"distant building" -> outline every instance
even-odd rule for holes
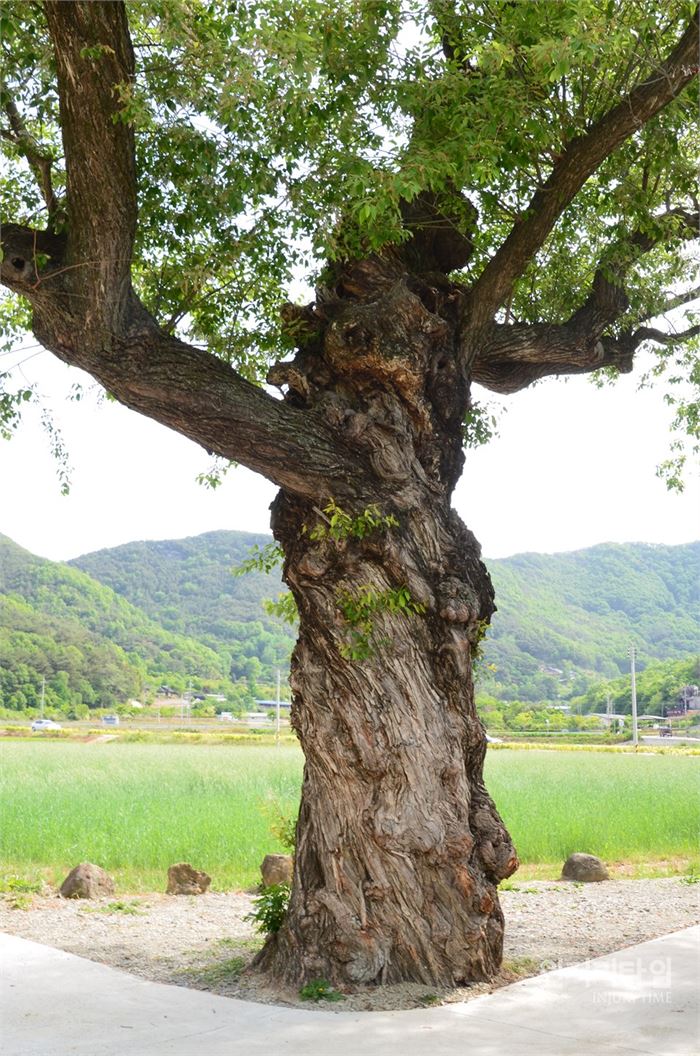
[[[267,712],[250,712],[244,714],[243,719],[249,724],[255,723],[256,724],[269,724],[270,720]]]
[[[598,718],[602,724],[611,726],[616,725],[621,728],[624,724],[624,716],[604,713],[589,713],[594,717]]]

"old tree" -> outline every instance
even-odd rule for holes
[[[488,977],[499,965],[504,930],[496,885],[516,869],[516,852],[481,778],[486,739],[474,707],[471,664],[495,602],[478,543],[449,505],[467,445],[486,430],[471,386],[509,395],[549,375],[632,370],[637,348],[657,349],[656,373],[699,375],[691,353],[698,326],[663,327],[663,313],[698,296],[688,272],[698,216],[693,172],[697,13],[685,0],[339,0],[141,0],[106,2],[29,2],[3,4],[2,142],[8,159],[1,182],[4,212],[2,282],[12,294],[2,309],[7,342],[27,326],[46,350],[91,375],[120,402],[184,434],[222,459],[239,461],[280,485],[271,521],[300,623],[292,665],[293,720],[306,757],[293,892],[285,926],[259,957],[264,969],[293,982],[321,975],[336,983],[417,980],[436,984]],[[9,431],[28,392],[7,388],[2,398],[4,429]],[[676,413],[690,434],[697,430],[696,406],[685,398]],[[312,304],[292,293],[302,276],[316,288]]]

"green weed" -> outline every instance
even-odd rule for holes
[[[115,901],[102,905],[94,907],[86,906],[81,908],[81,912],[92,913],[114,914],[118,913],[126,915],[142,915],[141,903],[134,901],[130,902],[120,901]]]
[[[517,976],[526,977],[537,973],[540,967],[539,963],[536,959],[527,957],[519,957],[510,959],[503,960],[502,970]]]
[[[235,939],[235,938],[218,940],[217,944],[226,947],[231,948],[249,950],[256,952],[261,949],[264,944],[264,938],[259,936]]]
[[[25,911],[31,909],[33,901],[32,896],[28,894],[14,894],[9,900],[10,909]]]
[[[238,979],[245,967],[246,963],[245,959],[240,956],[235,956],[226,960],[214,964],[200,971],[193,972],[201,982],[212,986],[234,981]]]
[[[253,922],[258,932],[265,934],[273,934],[280,930],[286,916],[291,889],[289,884],[284,883],[263,887],[260,893],[253,901],[255,907],[254,911],[245,918]]]
[[[432,1006],[440,1004],[442,999],[438,994],[432,993],[422,994],[418,999],[422,1005],[427,1006]]]
[[[37,880],[30,880],[17,875],[6,875],[0,877],[0,893],[8,893],[12,894],[19,893],[39,893],[42,889],[43,885],[41,881]]]
[[[319,978],[312,980],[301,988],[299,992],[300,999],[306,1001],[313,1001],[317,1002],[322,1001],[337,1002],[345,999],[344,995],[335,989],[327,980]]]

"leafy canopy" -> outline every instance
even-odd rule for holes
[[[128,14],[137,60],[136,83],[119,85],[122,119],[135,125],[140,178],[138,239],[133,274],[139,295],[164,325],[230,362],[250,380],[261,380],[270,361],[289,347],[279,321],[280,304],[316,276],[325,260],[368,253],[408,237],[399,207],[425,191],[433,193],[456,224],[470,225],[476,205],[475,250],[462,279],[473,281],[504,239],[569,142],[585,132],[669,53],[695,8],[685,0],[530,0],[523,2],[472,0],[302,0],[130,0]],[[681,220],[672,213],[695,196],[698,139],[692,92],[686,90],[604,161],[567,209],[517,285],[507,314],[524,322],[562,322],[580,305],[601,262],[611,272],[624,265],[630,312],[611,326],[611,333],[661,312],[670,291],[689,285],[690,259],[671,240]],[[36,153],[52,160],[54,203],[50,223],[60,229],[64,178],[53,58],[40,5],[15,1],[3,5],[1,32],[4,64],[3,108],[12,128],[13,106],[24,133],[2,139],[11,163],[0,178],[0,208],[20,223],[34,224],[47,213],[36,180]],[[661,345],[654,373],[700,385],[697,345]],[[3,303],[0,332],[8,349],[28,324],[26,305],[14,298]],[[693,401],[679,400],[677,422],[698,439],[698,412]],[[639,253],[628,237],[636,231],[658,239],[652,252]],[[26,388],[3,403],[0,417],[10,426]]]

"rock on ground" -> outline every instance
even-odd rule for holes
[[[106,871],[93,863],[86,862],[78,865],[68,874],[60,888],[60,896],[67,899],[96,899],[102,897],[109,897],[114,895],[114,882]]]
[[[205,894],[211,883],[211,877],[203,871],[196,870],[189,863],[179,863],[168,868],[168,880],[166,894],[173,895],[196,895]]]
[[[284,883],[292,884],[294,860],[292,856],[280,854],[267,854],[261,865],[262,882],[264,886],[269,886]]]
[[[584,853],[572,853],[564,863],[561,880],[568,880],[578,882],[596,882],[605,881],[610,879],[608,871],[601,859],[593,855]]]

